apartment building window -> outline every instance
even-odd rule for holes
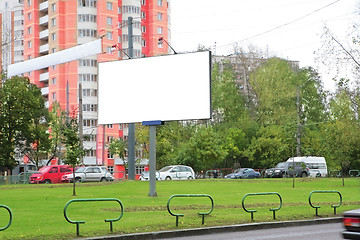
[[[115,138],[113,136],[107,136],[107,143],[109,143]]]
[[[159,41],[158,44],[158,48],[163,48],[163,43]]]
[[[107,17],[107,25],[112,25],[113,23],[113,22],[111,17]]]
[[[51,81],[51,85],[56,85],[56,78],[52,78]]]
[[[113,153],[112,155],[109,151],[108,151],[107,155],[108,159],[114,159]]]
[[[52,12],[55,12],[56,10],[56,4],[54,2],[51,6]]]
[[[92,29],[79,29],[78,31],[79,37],[97,37],[97,31]]]
[[[31,20],[32,18],[32,14],[30,13],[28,13],[28,20]]]
[[[78,21],[81,22],[92,22],[96,23],[97,19],[96,21],[96,15],[88,14],[79,14],[78,17]]]
[[[107,34],[107,39],[112,40],[113,38],[113,33],[111,32],[107,32],[106,36]]]
[[[86,127],[97,127],[98,123],[97,125],[97,119],[87,119],[83,120],[83,126]]]
[[[141,15],[142,19],[146,19],[146,13],[145,12],[141,12]]]
[[[56,100],[56,93],[54,91],[52,94],[52,100]]]
[[[157,0],[157,4],[160,8],[162,5],[162,0]]]
[[[158,13],[157,15],[157,19],[160,20],[162,20],[162,13]]]
[[[30,34],[32,33],[32,31],[31,27],[28,27],[28,32],[27,30],[28,34]]]
[[[96,135],[91,134],[89,135],[84,135],[84,139],[86,139],[86,141],[96,142]]]
[[[91,59],[83,59],[79,60],[79,66],[82,67],[90,66],[91,67],[96,67],[97,65],[97,60]]]
[[[83,92],[83,97],[88,97],[95,96],[96,98],[97,94],[97,89],[83,89],[82,94]]]
[[[55,41],[56,39],[56,33],[52,33],[51,37],[52,35],[52,41]]]
[[[141,0],[141,4],[144,5],[146,5],[146,0]]]
[[[146,33],[146,26],[142,26],[141,29],[142,29],[142,33]]]
[[[86,150],[86,152],[85,156],[88,157],[95,157],[96,155],[96,150],[90,149],[88,150]]]
[[[121,36],[118,36],[118,43],[121,43]]]
[[[121,9],[121,7],[118,7],[118,14],[122,14]]]
[[[123,13],[129,13],[140,14],[141,9],[140,8],[140,7],[125,5],[123,7]]]
[[[26,1],[28,2],[28,6],[31,6],[31,0]]]
[[[112,174],[114,173],[114,166],[107,166],[108,171]]]
[[[142,47],[146,47],[146,40],[142,40]]]
[[[55,53],[56,52],[56,48],[52,48],[52,53]]]
[[[108,129],[113,129],[113,124],[108,124],[106,125]]]
[[[85,112],[97,112],[97,104],[83,104],[83,109],[81,109]]]
[[[119,124],[119,130],[122,130],[122,124]]]
[[[30,41],[28,41],[28,48],[30,49],[32,46],[32,42]]]
[[[157,30],[158,35],[159,34],[163,34],[163,28],[162,27],[158,27]]]
[[[55,26],[56,24],[56,18],[52,18],[51,20],[52,26]]]
[[[97,75],[93,74],[79,74],[79,81],[84,82],[97,82]]]
[[[107,2],[107,5],[106,3],[107,10],[113,10],[113,4],[111,2]]]
[[[96,7],[96,2],[98,1],[94,0],[79,0],[78,2],[79,6],[86,7]]]

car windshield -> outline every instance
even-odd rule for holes
[[[159,170],[159,172],[165,172],[170,170],[171,169],[173,168],[170,166],[166,166],[168,167],[165,167]]]
[[[44,166],[46,167],[42,167],[39,171],[39,172],[43,173],[47,172],[50,168],[50,166]]]
[[[85,167],[81,167],[75,171],[77,172],[75,173],[83,173],[84,172],[86,168]]]
[[[287,164],[283,162],[282,163],[278,163],[276,166],[276,168],[286,168]]]

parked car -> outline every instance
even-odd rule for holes
[[[271,168],[266,170],[265,171],[264,177],[268,177],[267,178],[271,177],[275,178],[288,177],[292,177],[294,174],[293,162],[281,162],[276,165],[275,168]],[[309,169],[304,162],[295,162],[295,176],[298,177],[308,177],[310,173],[309,174]]]
[[[188,166],[180,165],[173,165],[171,166],[167,166],[163,168],[158,171],[158,180],[178,180],[195,179],[195,174],[192,168]]]
[[[45,166],[41,168],[40,168],[38,172],[32,174],[29,179],[30,183],[34,184],[35,183],[61,183],[61,179],[63,175],[67,173],[72,172],[72,169],[70,165],[51,165],[49,166]]]
[[[143,171],[140,176],[139,179],[139,180],[144,181],[148,181],[150,178],[150,171]],[[158,171],[155,173],[156,179],[157,181],[159,177],[159,172]]]
[[[90,167],[82,167],[78,168],[75,172],[75,182],[99,182],[112,181],[115,179],[114,178],[110,172],[109,172],[105,166],[94,166]],[[64,182],[73,182],[73,173],[69,174],[67,174],[63,175],[61,181]]]
[[[313,177],[325,177],[329,174],[328,173],[326,161],[324,157],[308,156],[304,156],[306,157],[296,157],[290,158],[286,161],[289,162],[304,162],[309,169],[310,175],[308,176]]]
[[[223,178],[230,179],[248,179],[259,178],[261,177],[260,173],[255,171],[254,169],[250,168],[242,168],[235,170],[233,173],[225,175],[225,177]]]
[[[356,209],[358,210],[353,210],[347,211],[343,213],[343,226],[344,224],[345,231],[342,232],[343,237],[346,239],[360,239],[360,209]]]

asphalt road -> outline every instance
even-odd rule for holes
[[[192,236],[169,238],[160,238],[163,240],[221,240],[235,240],[239,239],[244,240],[263,240],[267,239],[286,240],[308,240],[312,239],[317,240],[337,240],[342,239],[341,233],[343,229],[341,223],[329,223],[327,224],[316,224],[303,226],[287,227],[269,229],[265,229],[246,231],[219,233],[205,234],[207,235]]]

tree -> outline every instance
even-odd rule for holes
[[[219,136],[213,130],[211,127],[202,126],[198,126],[196,131],[193,136],[189,139],[187,143],[182,144],[176,159],[178,163],[187,165],[192,166],[195,171],[200,171],[200,170],[216,168],[222,163],[226,155],[225,151],[222,147]]]
[[[296,80],[296,75],[295,73],[287,61],[276,58],[273,58],[268,60],[264,66],[258,68],[251,76],[250,82],[254,90],[256,97],[256,119],[260,124],[265,126],[270,125],[281,125],[291,121],[296,121]]]
[[[73,169],[73,196],[76,196],[75,183],[75,167],[81,163],[81,158],[85,155],[85,151],[81,143],[81,140],[78,133],[79,131],[78,121],[76,117],[73,117],[66,121],[66,122],[63,128],[62,129],[63,134],[62,139],[62,143],[65,145],[66,149],[64,162],[67,164],[71,165]]]
[[[235,81],[234,73],[232,69],[225,69],[220,73],[218,67],[216,64],[213,69],[212,76],[212,97],[213,117],[213,122],[217,123],[221,122],[224,123],[231,124],[235,122],[241,118],[245,111],[245,101],[244,97],[240,92],[238,87]]]
[[[11,169],[17,164],[14,157],[15,150],[23,153],[34,150],[38,154],[46,152],[48,147],[46,129],[47,111],[45,107],[45,101],[41,94],[40,90],[35,84],[30,84],[29,80],[23,77],[16,76],[6,80],[5,76],[2,76],[2,86],[0,89],[0,165],[7,169]]]
[[[121,139],[111,139],[109,144],[108,146],[108,150],[111,154],[116,155],[118,155],[120,159],[125,159],[125,157],[127,149],[127,142]]]

